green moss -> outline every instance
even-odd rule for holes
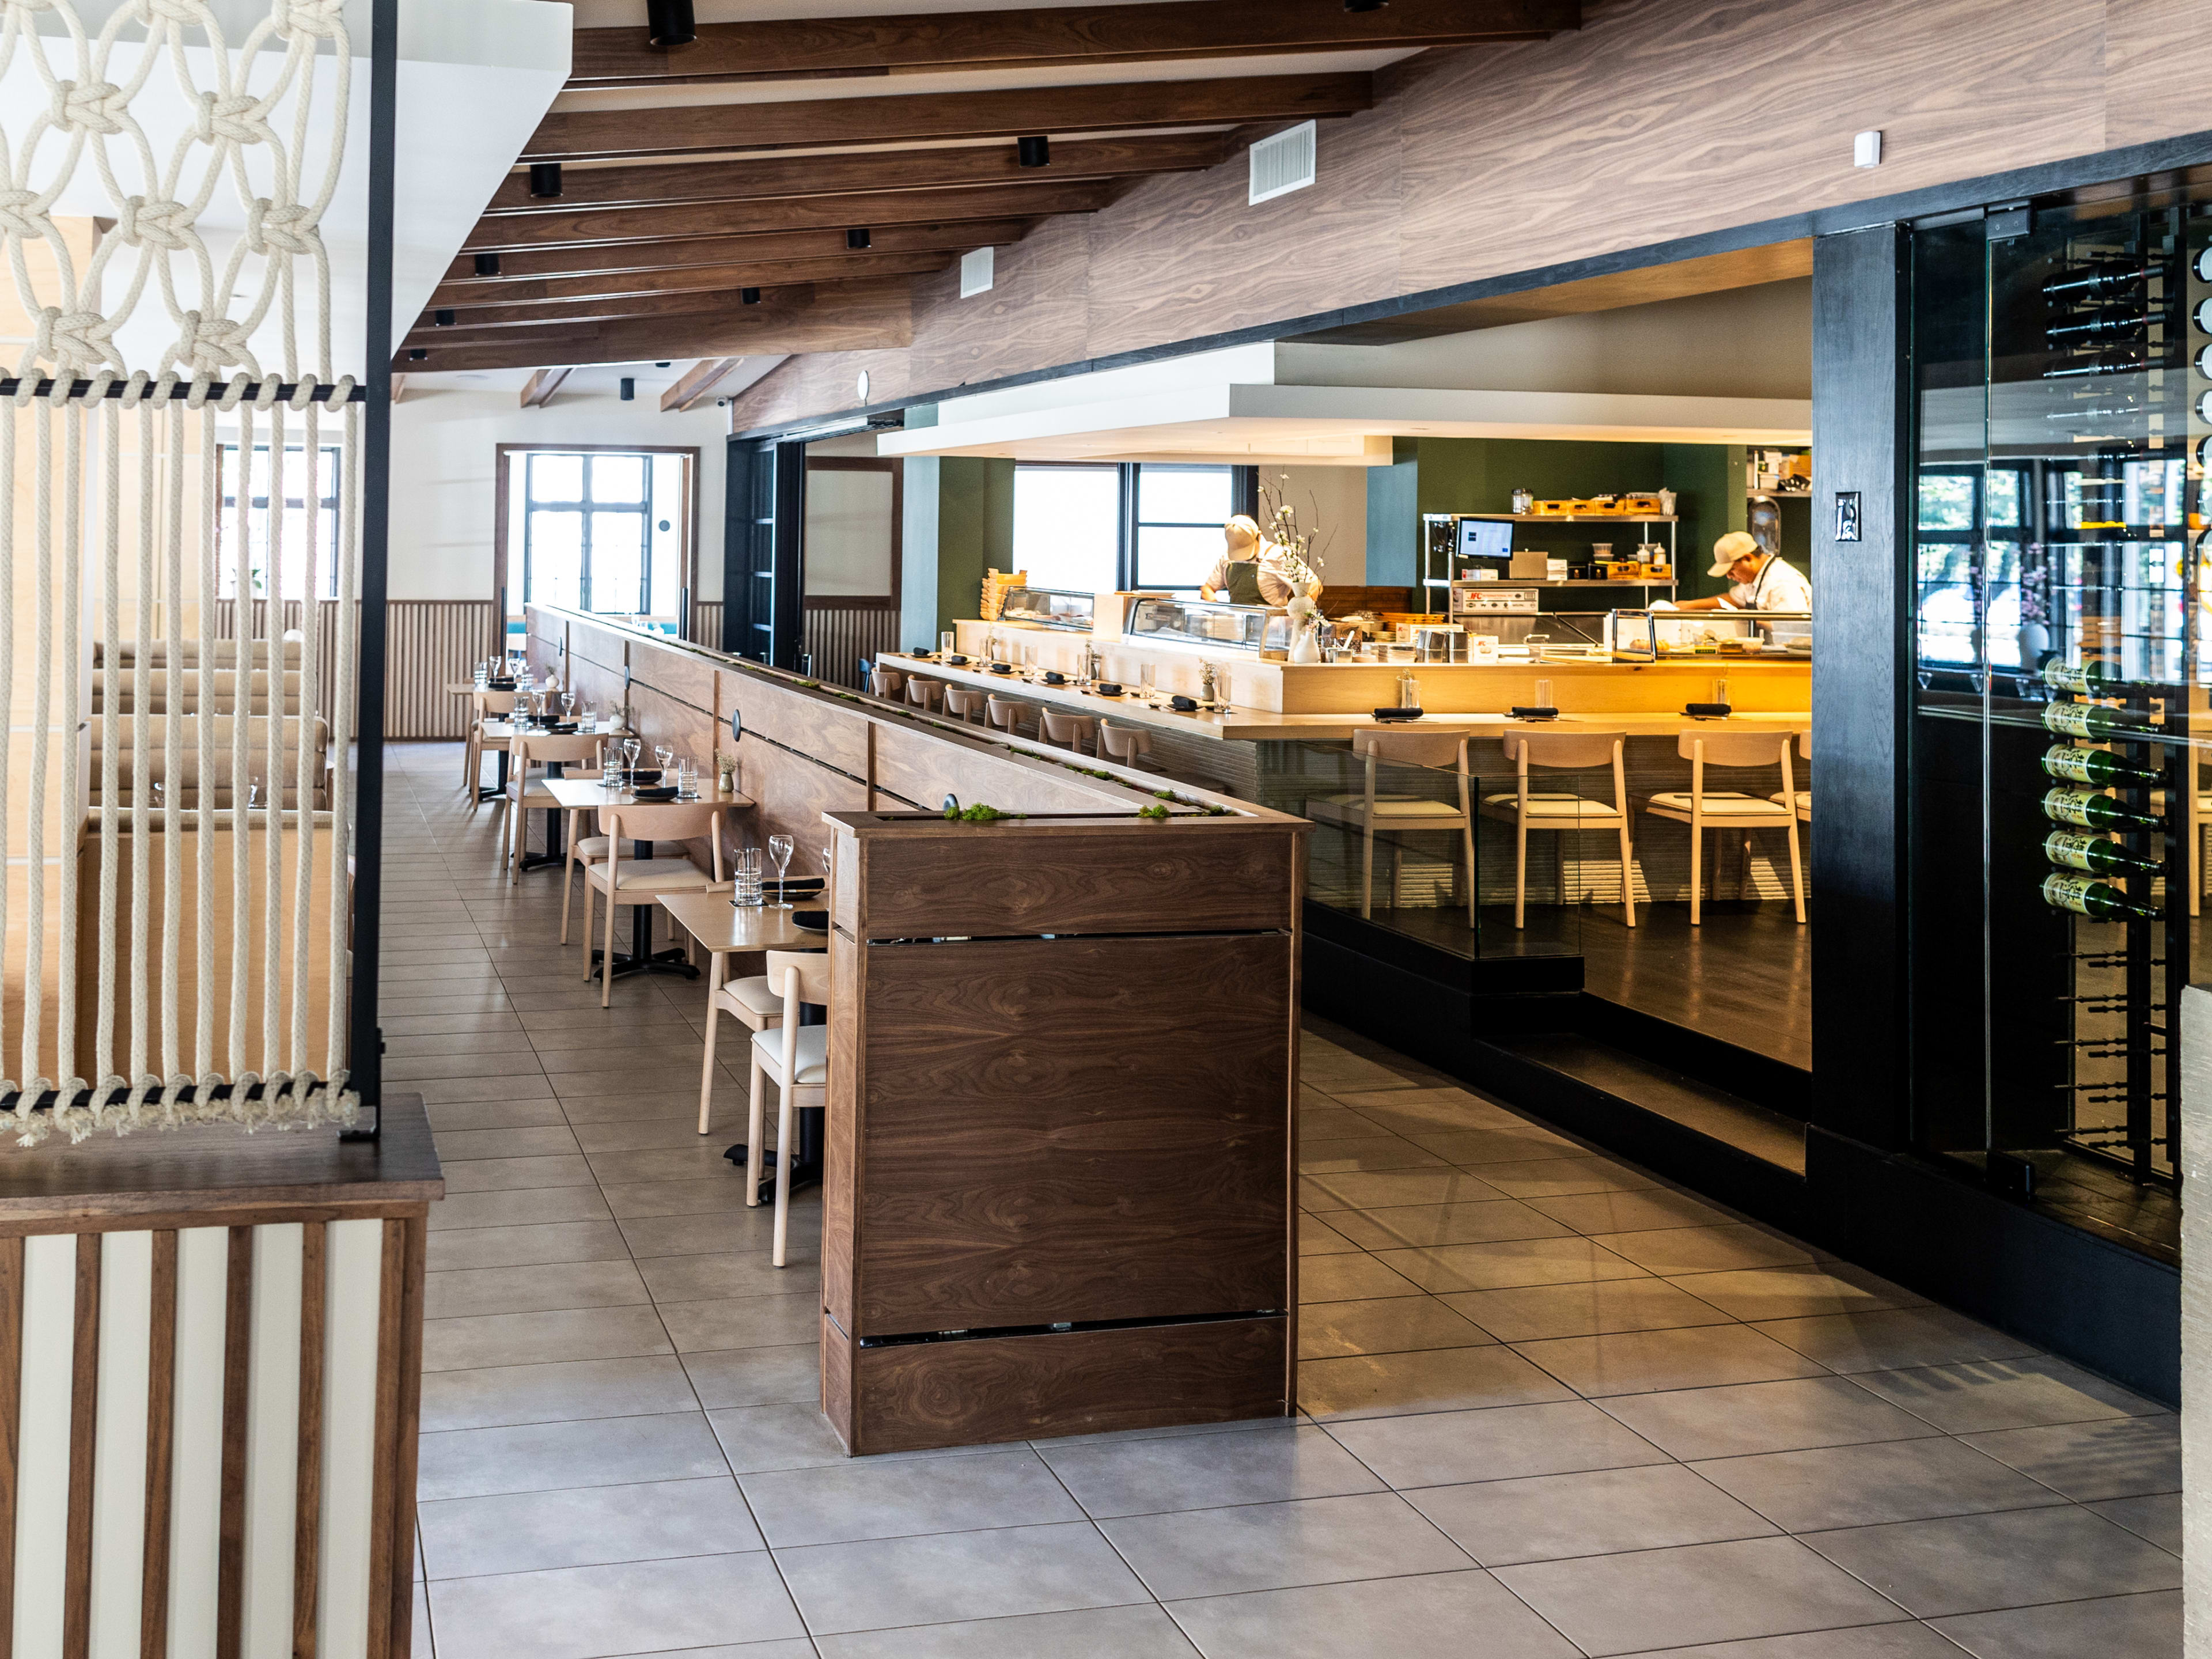
[[[1018,819],[1027,817],[1024,813],[1003,811],[987,804],[978,803],[960,810],[947,810],[943,815],[947,821],[975,823],[987,823],[1006,819]]]

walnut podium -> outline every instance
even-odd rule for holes
[[[836,859],[823,1249],[823,1405],[849,1451],[860,1454],[1290,1413],[1293,1407],[1295,1267],[1293,1186],[1301,821],[1271,813],[1150,820],[1121,813],[955,824],[929,813],[825,812]]]

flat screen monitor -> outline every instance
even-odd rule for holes
[[[1507,560],[1510,559],[1513,526],[1510,521],[1463,518],[1459,522],[1458,554],[1463,559]]]

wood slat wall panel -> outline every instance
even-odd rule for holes
[[[714,649],[720,649],[724,608],[721,601],[695,600],[693,604],[691,629],[688,636],[691,641]]]
[[[899,616],[896,611],[881,608],[810,607],[804,613],[803,649],[811,654],[813,677],[854,689],[862,689],[858,661],[897,647]]]
[[[386,615],[386,736],[397,739],[458,738],[466,734],[467,700],[447,694],[447,684],[470,678],[477,661],[498,650],[494,603],[487,600],[390,600]],[[323,600],[318,604],[313,641],[318,660],[317,710],[326,721],[334,720],[337,665],[337,603]],[[235,600],[222,600],[216,605],[216,637],[237,638],[238,615]],[[248,617],[249,637],[266,637],[268,601],[254,600]],[[301,603],[287,600],[281,631],[304,628]]]

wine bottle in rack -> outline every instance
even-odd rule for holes
[[[2154,769],[2133,764],[2106,750],[2054,744],[2041,758],[2042,769],[2051,777],[2101,788],[2118,787],[2131,784],[2156,785],[2160,780],[2160,774]]]
[[[2045,705],[2041,719],[2047,731],[2057,735],[2096,741],[2133,738],[2140,741],[2149,735],[2142,721],[2126,712],[2094,703],[2054,702]]]
[[[2139,341],[2148,328],[2148,319],[2138,313],[2130,314],[2109,314],[2094,316],[2051,325],[2045,329],[2046,338],[2053,343],[2068,345],[2110,340],[2122,342]]]
[[[2051,661],[2044,665],[2040,673],[2044,682],[2051,689],[2079,694],[2089,694],[2122,683],[2119,665],[2106,660],[2094,659],[2083,662]]]
[[[2155,862],[2133,856],[2117,842],[2102,835],[2076,831],[2052,831],[2043,842],[2043,849],[2051,863],[2075,871],[2108,876],[2157,875],[2160,868]]]
[[[2042,283],[2042,293],[2047,297],[2061,300],[2124,293],[2146,283],[2160,268],[2154,264],[2102,265],[2077,272],[2050,277]]]
[[[2091,876],[2054,872],[2045,878],[2040,889],[2045,901],[2055,908],[2101,921],[2123,921],[2133,918],[2156,920],[2162,915],[2156,908],[2135,901],[2109,884]]]
[[[2109,350],[2099,351],[2094,356],[2078,359],[2043,371],[2041,378],[2047,380],[2084,377],[2142,371],[2150,367],[2145,356],[2138,351]]]
[[[2043,796],[2041,805],[2047,817],[2057,823],[2078,828],[2122,831],[2130,830],[2158,830],[2164,828],[2160,818],[2132,811],[2106,794],[2080,788],[2052,788]]]

